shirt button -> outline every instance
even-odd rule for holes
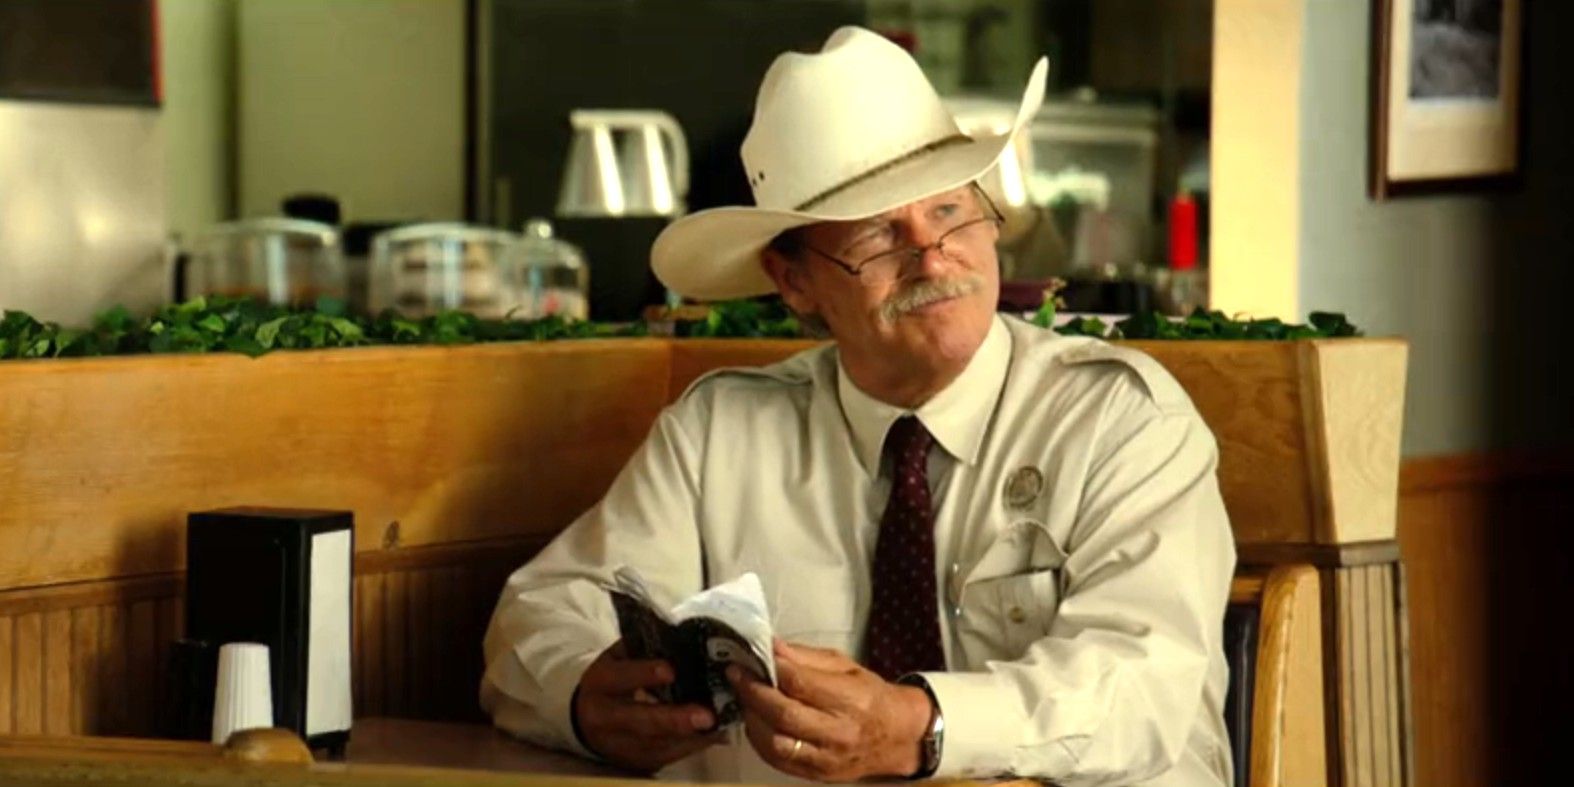
[[[1019,606],[1013,606],[1008,610],[1007,617],[1013,623],[1020,624],[1025,622],[1027,618],[1025,611]]]

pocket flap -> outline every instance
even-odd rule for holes
[[[970,567],[954,567],[949,578],[946,596],[953,606],[960,605],[969,585],[993,579],[1050,570],[1059,570],[1068,557],[1050,534],[1047,527],[1034,520],[1022,519],[1005,528],[979,559]]]

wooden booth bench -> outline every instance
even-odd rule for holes
[[[771,362],[809,345],[785,341],[627,339],[433,348],[377,348],[273,354],[256,360],[233,355],[137,357],[0,363],[0,778],[18,763],[70,763],[87,780],[95,767],[132,766],[134,742],[102,743],[102,735],[155,739],[163,728],[168,645],[181,635],[185,514],[241,504],[352,510],[355,514],[354,697],[357,720],[389,717],[479,723],[480,635],[505,577],[600,496],[665,405],[706,369]],[[1136,343],[1176,374],[1219,439],[1221,484],[1241,557],[1231,609],[1256,612],[1240,662],[1253,672],[1243,704],[1251,785],[1402,784],[1409,777],[1408,700],[1395,521],[1405,346],[1399,341],[1352,339],[1327,341]],[[242,768],[217,747],[149,741],[163,768]],[[400,766],[367,766],[394,784]],[[303,766],[358,773],[355,763]]]

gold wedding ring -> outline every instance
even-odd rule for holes
[[[799,754],[805,742],[800,738],[795,738],[793,747],[792,748],[787,759],[790,762],[794,761]]]

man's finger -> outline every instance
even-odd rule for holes
[[[775,731],[795,737],[807,739],[814,742],[829,743],[838,740],[837,729],[839,720],[830,714],[792,698],[766,683],[745,677],[740,680],[735,678],[741,674],[736,670],[729,670],[729,676],[734,678],[733,684],[738,693],[739,699],[746,709],[756,714]]]
[[[783,660],[826,671],[846,673],[856,671],[858,664],[840,651],[792,643],[777,638],[774,643],[774,650],[779,662]]]
[[[638,690],[658,687],[670,684],[674,679],[674,673],[670,664],[663,660],[616,660],[610,659],[596,664],[586,671],[582,679],[582,687],[586,692],[601,694],[629,694]]]
[[[770,765],[787,774],[811,780],[819,780],[823,770],[831,764],[828,754],[807,741],[777,732],[761,716],[746,710],[743,715],[746,735],[755,751]]]
[[[714,725],[714,716],[711,711],[696,705],[670,706],[627,702],[612,705],[605,711],[604,724],[608,728],[647,738],[666,738],[678,736],[691,736]]]
[[[838,765],[838,759],[830,752],[806,740],[778,733],[772,733],[769,745],[780,761],[800,775],[818,779],[823,777]]]
[[[779,691],[788,697],[820,710],[833,710],[847,707],[850,699],[856,696],[860,690],[857,680],[843,673],[824,671],[785,661],[777,664],[777,672]]]

